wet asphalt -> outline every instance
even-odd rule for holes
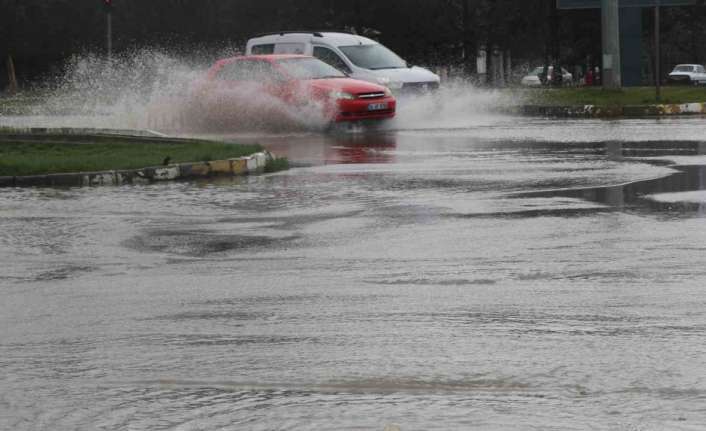
[[[259,142],[299,166],[286,172],[244,178],[107,188],[0,190],[0,404],[0,429],[28,430],[159,429],[311,429],[379,430],[394,422],[404,430],[505,429],[609,430],[648,429],[695,430],[706,424],[706,337],[706,123],[703,118],[611,121],[498,118],[461,127],[401,125],[373,133],[207,134],[210,138]]]

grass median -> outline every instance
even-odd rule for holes
[[[656,100],[654,87],[632,87],[619,90],[607,90],[600,87],[582,87],[580,88],[533,89],[523,90],[525,103],[530,105],[543,106],[577,106],[590,105],[610,107],[659,104]],[[684,86],[670,86],[662,88],[661,104],[706,103],[706,87]]]
[[[0,141],[0,176],[21,176],[76,172],[89,172],[126,169],[134,169],[178,163],[220,160],[247,156],[262,150],[260,145],[242,145],[204,141],[156,142],[112,142],[102,140],[98,143],[86,142],[26,142]],[[280,161],[278,166],[285,162]]]

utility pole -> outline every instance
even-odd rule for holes
[[[601,0],[602,24],[603,67],[602,80],[604,88],[611,89],[618,89],[622,88],[621,69],[620,44],[619,7],[619,0]]]
[[[9,94],[13,94],[17,93],[19,88],[16,76],[16,72],[12,55],[8,55],[7,62],[8,84],[8,88],[7,90]]]
[[[469,78],[474,72],[474,63],[477,63],[476,59],[477,51],[474,46],[471,25],[471,5],[469,4],[471,0],[462,0],[462,12],[463,16],[462,20],[463,26],[462,44],[464,63],[464,75]]]
[[[655,77],[656,99],[658,103],[661,101],[661,65],[660,28],[660,1],[658,0],[654,10],[654,16],[655,26],[654,30],[655,58]]]
[[[106,42],[107,54],[109,61],[112,57],[112,18],[113,0],[103,0],[103,4],[106,15]]]

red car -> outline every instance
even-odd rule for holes
[[[326,122],[345,122],[363,120],[381,120],[394,118],[396,110],[396,101],[387,87],[349,78],[340,71],[313,57],[298,55],[252,55],[219,60],[210,68],[205,81],[199,85],[201,96],[212,100],[219,100],[219,113],[224,114],[225,105],[230,105],[233,115],[266,116],[287,111],[291,114],[300,114],[304,112],[317,112]]]

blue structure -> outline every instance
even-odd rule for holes
[[[696,4],[696,0],[620,0],[620,8],[635,7],[639,8],[661,6],[679,6],[692,5]],[[601,7],[601,0],[557,0],[557,9],[595,9]]]
[[[623,86],[638,86],[642,84],[642,8],[660,6],[679,6],[694,5],[697,0],[620,0],[620,39],[621,61],[621,71]],[[557,0],[557,9],[601,9],[601,0]]]

